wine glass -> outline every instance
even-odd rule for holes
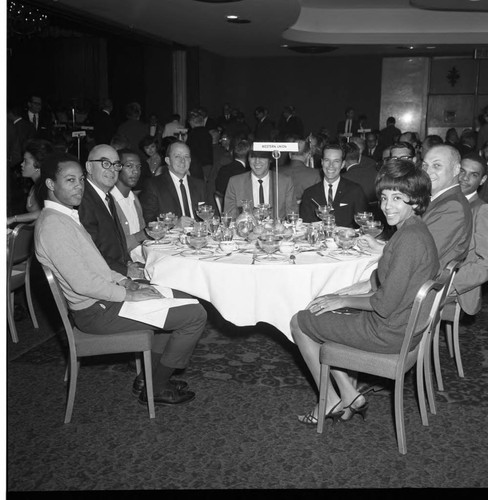
[[[146,229],[146,233],[153,239],[154,239],[156,244],[158,244],[162,238],[166,235],[167,229],[164,224],[160,221],[153,221],[155,222],[150,222],[147,228]]]
[[[191,253],[195,255],[200,255],[204,253],[200,250],[205,247],[207,243],[207,232],[205,231],[193,230],[187,237],[189,246],[195,249],[195,251]]]
[[[373,219],[373,213],[371,212],[358,212],[354,215],[354,219],[357,225],[361,227],[365,222],[374,220]]]
[[[334,231],[334,240],[337,246],[341,248],[341,254],[350,254],[349,250],[355,245],[357,239],[357,235],[354,230],[349,228]]]
[[[282,238],[273,234],[267,234],[259,237],[258,240],[260,248],[267,254],[266,259],[269,260],[273,260],[272,254],[276,252],[279,248],[280,242]]]
[[[368,234],[375,238],[380,235],[383,230],[383,223],[380,221],[376,220],[368,221],[361,225],[361,229],[363,234]]]
[[[319,219],[323,220],[324,216],[328,214],[330,211],[330,207],[327,205],[318,205],[315,211],[316,214]]]

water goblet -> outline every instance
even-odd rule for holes
[[[167,212],[169,213],[161,213],[158,218],[158,221],[160,221],[164,224],[168,231],[169,231],[175,226],[177,219],[177,215],[171,212]]]
[[[380,235],[383,230],[383,224],[381,221],[375,220],[369,221],[369,220],[362,224],[361,229],[363,234],[368,234],[375,238]]]
[[[330,210],[330,207],[327,205],[319,205],[315,210],[315,212],[318,218],[322,221],[325,216],[325,215],[329,214]]]
[[[149,222],[147,229],[146,227],[146,233],[153,239],[154,239],[156,244],[158,244],[162,238],[166,235],[167,230],[164,224],[160,221]]]
[[[272,254],[276,252],[279,248],[280,242],[282,238],[273,234],[266,234],[258,237],[258,243],[261,249],[267,254],[266,257],[267,260],[273,260]]]
[[[208,221],[209,227],[209,231],[213,238],[214,237],[218,231],[220,227],[220,218],[216,216],[214,216]]]
[[[188,245],[196,250],[192,254],[196,255],[200,255],[204,253],[200,250],[205,247],[207,243],[207,235],[206,231],[193,230],[188,236]]]
[[[373,213],[371,212],[358,212],[354,215],[354,219],[357,225],[361,227],[366,221],[372,221],[373,219]]]
[[[350,254],[349,249],[353,247],[357,240],[357,235],[354,230],[349,228],[334,231],[334,240],[337,246],[341,248],[341,254]]]

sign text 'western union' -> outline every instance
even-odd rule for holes
[[[273,151],[298,152],[298,143],[291,143],[285,142],[287,143],[269,142],[253,142],[253,151]]]

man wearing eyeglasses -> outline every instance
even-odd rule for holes
[[[391,146],[390,153],[390,158],[395,159],[408,160],[416,162],[416,156],[415,149],[410,143],[406,142],[397,142]]]
[[[86,164],[87,180],[82,200],[78,209],[80,221],[91,236],[95,244],[112,270],[132,278],[143,278],[143,272],[139,265],[131,261],[126,242],[125,235],[117,214],[114,200],[110,192],[118,180],[119,173],[123,168],[116,150],[109,145],[97,145],[89,153]]]
[[[137,196],[133,191],[138,182],[141,175],[141,161],[139,155],[132,150],[125,148],[118,151],[122,167],[115,185],[110,192],[115,201],[117,213],[120,222],[125,235],[127,247],[132,259],[136,260],[140,258],[140,245],[147,237],[145,230],[146,225],[143,217],[143,213],[141,205]]]

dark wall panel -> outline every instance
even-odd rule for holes
[[[209,109],[212,114],[219,114],[223,103],[227,101],[240,108],[245,114],[250,125],[254,126],[253,110],[256,106],[262,105],[268,108],[272,118],[277,121],[284,105],[290,104],[295,106],[304,123],[306,133],[325,127],[335,134],[337,122],[342,119],[346,106],[354,106],[357,115],[366,113],[370,126],[378,128],[381,92],[381,75],[382,61],[381,57],[340,58],[295,57],[285,58],[226,59],[202,52],[200,63],[200,99]]]

